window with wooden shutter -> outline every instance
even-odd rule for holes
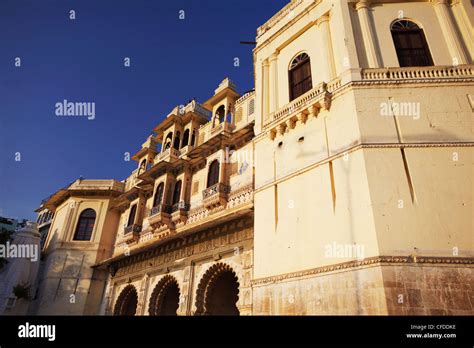
[[[306,53],[302,53],[295,58],[292,62],[290,68],[289,74],[290,92],[290,102],[312,89],[312,82],[311,71],[310,58]]]
[[[417,24],[408,20],[397,20],[392,24],[391,29],[392,36],[394,43],[400,67],[421,66],[432,66],[433,62],[423,30],[424,29],[419,28]]]

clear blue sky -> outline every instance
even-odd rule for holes
[[[122,180],[135,168],[135,162],[124,162],[124,152],[135,153],[156,124],[160,122],[174,106],[185,103],[194,97],[201,102],[210,97],[220,81],[227,75],[233,80],[241,93],[253,87],[252,46],[240,45],[239,41],[254,41],[257,28],[286,4],[289,0],[183,0],[179,1],[141,0],[0,0],[0,216],[35,219],[37,215],[33,211],[44,198],[80,176],[90,179],[112,178]],[[55,104],[64,100],[96,103],[96,120],[89,120],[85,117],[59,117],[55,115]],[[123,57],[131,57],[131,68],[123,67]],[[76,10],[76,20],[69,20],[69,10]],[[185,10],[185,20],[179,20],[179,10]],[[15,67],[15,57],[21,57],[21,67]],[[240,58],[240,67],[234,67],[234,57]],[[14,161],[17,151],[21,156],[21,161]]]

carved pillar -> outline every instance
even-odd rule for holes
[[[278,108],[278,76],[277,67],[278,51],[277,51],[271,55],[269,59],[270,64],[269,71],[269,85],[270,89],[269,104],[269,113],[275,112]]]
[[[141,225],[146,214],[145,210],[146,208],[146,200],[145,193],[141,191],[139,194],[139,198],[137,202],[137,208],[135,216],[135,221],[134,219],[133,224]]]
[[[172,197],[171,198],[172,189],[172,185],[174,181],[174,179],[172,175],[168,173],[166,173],[164,185],[163,195],[162,202],[163,205],[169,205],[171,201]]]
[[[445,40],[452,58],[452,65],[463,64],[467,64],[468,60],[467,56],[462,46],[461,40],[456,30],[455,24],[452,17],[449,9],[447,0],[434,0],[433,3],[438,19],[440,23]]]
[[[376,37],[371,15],[370,1],[366,0],[362,0],[357,3],[355,7],[358,13],[363,39],[366,54],[369,66],[369,68],[377,68],[381,67],[381,58],[379,54],[376,44]]]
[[[336,75],[334,63],[334,55],[333,50],[331,32],[330,34],[329,20],[330,18],[328,13],[317,20],[316,24],[319,28],[322,42],[323,46],[322,48],[325,53],[325,65],[326,75],[325,80],[326,82],[332,80]]]
[[[113,302],[115,298],[116,287],[114,283],[110,282],[108,287],[108,291],[106,293],[105,301],[106,305],[105,310],[105,315],[113,315]]]
[[[184,170],[184,174],[182,184],[181,192],[180,197],[180,201],[187,202],[188,200],[188,196],[190,196],[191,182],[191,172],[190,168],[185,168]]]
[[[138,296],[137,313],[139,315],[144,315],[146,311],[146,305],[148,293],[149,279],[149,275],[145,274],[141,282]]]
[[[220,170],[219,177],[219,183],[226,184],[227,179],[226,176],[226,172],[227,162],[228,162],[226,158],[226,150],[224,149],[222,149],[221,157],[219,161],[219,172]]]
[[[262,69],[262,91],[263,89],[262,98],[262,109],[263,119],[264,121],[268,120],[269,112],[269,64],[268,60],[263,61]]]

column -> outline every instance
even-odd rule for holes
[[[357,3],[355,7],[358,13],[359,20],[361,25],[361,29],[367,58],[369,66],[369,68],[378,68],[382,66],[381,62],[381,58],[378,51],[376,44],[376,39],[375,32],[371,18],[371,14],[370,1],[366,0],[362,0]]]
[[[105,304],[104,312],[100,314],[109,315],[113,315],[113,308],[112,308],[115,291],[115,284],[112,282],[110,274],[109,277],[109,282],[106,289],[104,304],[105,302]]]
[[[172,183],[174,182],[174,178],[171,174],[167,173],[165,177],[163,193],[163,197],[162,202],[163,206],[169,205],[171,202],[172,198],[171,196],[173,191],[173,187]]]
[[[140,316],[146,315],[146,306],[148,294],[149,276],[148,274],[144,274],[144,275],[140,284],[140,287],[138,296],[137,311],[137,315],[142,315]]]
[[[268,60],[264,60],[262,67],[263,67],[262,72],[262,91],[263,89],[262,98],[262,111],[264,123],[268,118],[269,114],[269,64]]]
[[[459,23],[462,28],[462,34],[464,37],[464,41],[466,44],[471,56],[471,58],[474,57],[474,30],[472,26],[468,15],[463,5],[461,0],[453,0],[452,5],[453,11]]]
[[[452,60],[452,65],[464,64],[468,64],[469,61],[462,45],[461,40],[456,30],[455,24],[449,9],[447,0],[434,0],[433,3],[439,21],[443,32],[444,37],[448,47]]]
[[[269,113],[275,112],[278,108],[278,79],[277,66],[278,50],[270,56],[269,60],[270,64],[269,71],[269,85],[270,89],[269,102]]]
[[[134,224],[138,225],[142,225],[146,212],[145,213],[146,205],[146,198],[144,193],[140,191],[139,195],[139,199],[137,203],[137,209],[136,211]]]
[[[329,22],[330,16],[327,14],[318,19],[316,23],[320,31],[321,41],[323,45],[323,49],[325,53],[325,66],[326,74],[325,81],[327,82],[333,79],[336,75],[334,63],[334,56],[332,44],[332,39],[330,31]]]
[[[224,148],[220,150],[222,151],[221,155],[221,159],[219,162],[219,172],[220,170],[219,177],[219,183],[225,184],[227,183],[226,172],[227,163],[228,161],[226,159],[226,149]]]
[[[192,179],[192,177],[190,168],[184,168],[184,175],[183,177],[181,190],[180,197],[180,202],[183,202],[188,203],[187,196],[188,198],[188,192],[191,187],[192,183],[191,177]]]

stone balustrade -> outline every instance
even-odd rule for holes
[[[376,81],[383,80],[407,80],[430,79],[434,79],[474,77],[474,65],[459,65],[457,66],[441,66],[419,67],[390,68],[364,69],[361,72],[361,79],[364,80]]]

